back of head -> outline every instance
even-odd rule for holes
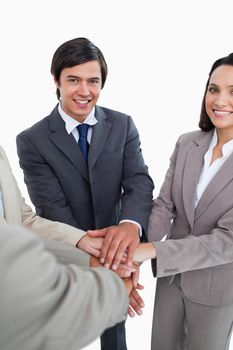
[[[102,52],[98,47],[94,45],[91,41],[86,38],[80,37],[81,38],[76,38],[65,42],[57,48],[53,56],[51,66],[51,73],[54,77],[57,82],[59,83],[61,73],[64,68],[68,68],[91,61],[97,61],[100,63],[102,83],[102,87],[103,89],[106,79],[108,70],[106,62]],[[61,94],[57,88],[57,94],[59,100]]]
[[[202,129],[204,131],[209,131],[213,129],[215,127],[214,126],[209,117],[206,111],[205,104],[205,99],[209,83],[211,75],[212,75],[215,70],[219,67],[223,65],[228,65],[233,66],[233,53],[230,53],[229,55],[216,60],[213,64],[209,73],[209,76],[206,84],[205,91],[202,102],[201,112],[200,117],[199,124],[198,124],[201,130]]]

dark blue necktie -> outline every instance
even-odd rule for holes
[[[78,143],[80,147],[82,153],[85,160],[87,161],[88,151],[89,145],[87,139],[87,134],[89,126],[88,124],[79,124],[77,127],[79,134],[79,139]]]

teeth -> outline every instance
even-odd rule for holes
[[[90,101],[86,100],[74,100],[78,103],[82,104],[86,104]]]
[[[214,112],[216,115],[227,116],[233,112],[227,111],[222,111],[214,110]]]

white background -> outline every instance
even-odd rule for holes
[[[106,0],[55,0],[38,1],[28,0],[2,0],[0,6],[0,68],[0,94],[1,98],[0,111],[1,118],[0,141],[7,153],[13,170],[23,194],[30,203],[24,183],[21,169],[19,168],[15,142],[16,135],[48,114],[57,102],[50,70],[51,58],[56,48],[66,40],[82,36],[89,38],[103,51],[109,68],[109,73],[106,84],[99,101],[101,105],[130,114],[133,118],[140,133],[144,157],[155,183],[155,196],[161,186],[176,139],[181,133],[196,129],[198,124],[201,102],[208,73],[213,61],[233,51],[232,1],[207,0],[198,2],[183,0],[146,0],[142,1],[132,0],[120,0],[116,1]],[[149,349],[153,299],[155,281],[151,276],[150,263],[145,263],[142,268],[141,281],[145,286],[143,294],[146,305],[143,316],[127,320],[127,338],[129,350]],[[99,350],[99,340],[84,349],[89,350]]]

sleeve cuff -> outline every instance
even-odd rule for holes
[[[136,224],[138,227],[138,232],[140,239],[142,236],[142,229],[141,225],[137,222],[133,220],[127,219],[123,219],[125,220],[122,220],[118,223],[127,222],[128,222]]]

